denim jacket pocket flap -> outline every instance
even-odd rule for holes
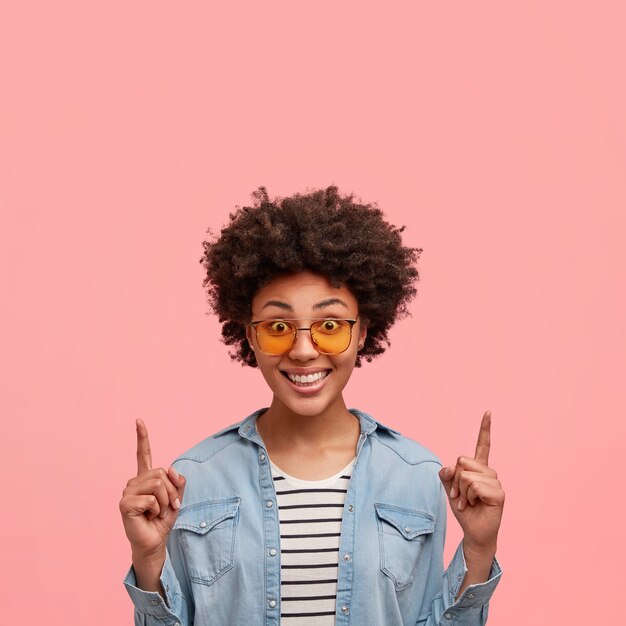
[[[208,533],[211,529],[224,520],[235,517],[237,514],[241,498],[235,497],[225,499],[209,501],[205,501],[185,507],[181,508],[177,519],[172,530],[182,529],[189,530],[197,534],[202,535]]]
[[[428,513],[417,509],[413,509],[380,503],[374,503],[378,517],[392,525],[406,540],[412,540],[421,535],[433,533],[435,526],[434,517]]]

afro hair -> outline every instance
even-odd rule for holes
[[[360,315],[365,321],[368,331],[364,346],[357,354],[355,366],[360,368],[363,357],[369,362],[389,346],[388,332],[397,319],[408,315],[407,304],[417,293],[414,283],[420,278],[415,265],[423,249],[403,246],[400,234],[404,229],[389,224],[376,204],[355,203],[353,194],[342,196],[335,185],[307,193],[271,199],[263,186],[252,193],[253,206],[238,207],[230,216],[230,221],[212,241],[203,241],[204,253],[200,261],[207,272],[202,285],[207,291],[209,305],[222,324],[222,338],[225,344],[235,348],[229,353],[232,359],[252,367],[257,367],[255,356],[246,339],[245,324],[250,321],[252,300],[256,293],[276,276],[307,270],[325,276],[334,287],[346,286],[357,299]]]

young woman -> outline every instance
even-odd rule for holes
[[[271,200],[262,186],[253,194],[255,206],[238,209],[217,238],[203,244],[209,302],[221,321],[224,342],[233,347],[232,358],[260,370],[272,393],[272,403],[185,451],[169,468],[153,468],[145,423],[137,421],[137,474],[125,487],[119,506],[132,551],[132,565],[124,581],[135,607],[135,624],[202,626],[384,626],[453,624],[471,626],[485,625],[489,601],[502,573],[494,554],[505,496],[494,470],[488,466],[490,414],[483,416],[474,457],[460,456],[455,465],[443,468],[435,454],[360,410],[347,408],[342,393],[354,368],[384,352],[388,331],[415,294],[416,262],[421,250],[403,246],[399,229],[388,224],[377,206],[359,204],[333,187]],[[465,535],[446,571],[443,567],[447,499]]]

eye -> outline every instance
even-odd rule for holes
[[[328,333],[333,333],[340,329],[340,323],[335,320],[324,320],[321,324],[319,328],[321,332]]]
[[[275,320],[277,321],[270,322],[266,327],[269,332],[275,335],[279,335],[286,334],[291,332],[290,326],[285,322],[280,320]]]

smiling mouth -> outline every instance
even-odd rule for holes
[[[327,370],[315,373],[316,374],[302,375],[293,375],[281,370],[281,373],[291,382],[296,386],[305,388],[308,387],[312,387],[318,384],[326,378],[330,374],[331,370]]]

